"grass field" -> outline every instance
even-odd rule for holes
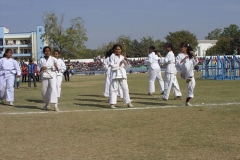
[[[148,96],[148,74],[134,74],[128,75],[128,82],[130,90],[130,96],[135,109],[128,109],[119,98],[116,110],[108,109],[109,105],[106,98],[102,97],[103,83],[104,75],[86,76],[72,76],[70,82],[63,81],[62,90],[62,95],[59,106],[61,112],[57,113],[53,111],[53,105],[49,111],[40,110],[44,105],[41,98],[41,84],[38,82],[38,88],[27,89],[27,83],[21,83],[20,89],[15,90],[15,102],[13,108],[6,104],[0,105],[0,159],[22,159],[26,160],[39,159],[94,159],[98,160],[103,159],[137,160],[142,159],[153,160],[166,159],[202,159],[207,160],[212,159],[217,160],[221,159],[240,160],[240,91],[239,89],[240,81],[217,81],[196,79],[201,76],[199,72],[195,77],[197,85],[195,91],[195,98],[190,102],[195,106],[189,107],[184,106],[184,100],[173,100],[174,96],[171,92],[169,101],[161,101],[160,93],[157,89],[159,85],[156,83],[156,93],[152,96]],[[184,98],[186,94],[186,82],[178,77],[180,87]]]

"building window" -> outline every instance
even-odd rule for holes
[[[3,46],[3,38],[0,38],[0,46]]]
[[[42,28],[39,28],[39,32],[42,32]]]

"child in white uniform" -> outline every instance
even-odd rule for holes
[[[182,52],[181,54],[180,52],[176,58],[176,63],[177,69],[181,77],[186,80],[186,83],[188,83],[187,90],[187,96],[185,104],[187,106],[192,106],[189,102],[194,96],[194,89],[196,84],[194,76],[194,67],[198,64],[198,60],[196,56],[193,52],[193,49],[186,43],[181,43],[180,45]]]
[[[110,57],[112,54],[112,50],[109,50],[106,54],[105,58],[103,60],[103,66],[105,73],[105,80],[103,94],[105,97],[109,97],[110,77],[110,73],[111,67],[109,66],[110,64]]]
[[[13,106],[14,98],[14,91],[15,75],[18,79],[19,78],[21,74],[21,70],[17,61],[11,58],[12,56],[12,50],[10,49],[6,49],[5,54],[4,52],[3,58],[0,59],[0,101],[4,99],[8,102],[10,106]]]
[[[122,51],[122,49],[121,45],[114,45],[114,47],[113,47],[115,55],[113,55],[109,58],[111,58],[110,63],[111,71],[111,75],[110,94],[110,99],[109,101],[111,110],[117,108],[113,105],[117,103],[117,96],[119,87],[121,87],[123,91],[123,97],[124,103],[128,105],[129,108],[132,108],[133,106],[131,103],[127,81],[126,71],[125,66],[128,66],[129,64],[128,59],[121,55]]]
[[[173,91],[175,96],[175,99],[181,99],[182,94],[180,90],[178,82],[176,76],[177,70],[176,72],[175,61],[175,56],[172,50],[173,50],[172,44],[168,43],[167,42],[165,46],[168,53],[166,56],[167,57],[162,57],[160,53],[159,55],[160,59],[159,58],[159,63],[162,64],[166,64],[165,76],[164,85],[164,92],[162,98],[164,100],[168,100],[171,88],[172,87],[173,87]]]
[[[145,60],[145,64],[149,66],[149,90],[148,95],[153,95],[153,94],[155,91],[155,81],[157,77],[159,83],[160,89],[161,94],[164,90],[164,82],[161,75],[161,71],[158,61],[159,61],[159,57],[154,53],[158,51],[155,51],[155,47],[154,46],[150,46],[149,49],[149,53],[148,58],[149,59]]]
[[[59,104],[59,100],[61,93],[61,87],[63,74],[66,69],[66,66],[64,62],[60,57],[60,52],[57,50],[54,51],[54,56],[57,60],[57,66],[58,68],[56,80],[57,84],[56,82],[57,92],[58,102]]]
[[[50,47],[44,47],[43,50],[43,52],[45,56],[39,60],[38,66],[38,70],[40,71],[42,79],[42,95],[45,105],[43,108],[43,110],[44,110],[50,109],[50,103],[51,103],[55,104],[54,109],[54,110],[58,112],[59,111],[58,104],[57,91],[56,82],[56,78],[57,74],[56,73],[58,70],[57,63],[57,59],[51,56],[51,51]]]

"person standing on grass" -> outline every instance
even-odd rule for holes
[[[66,69],[66,66],[64,62],[60,57],[60,52],[57,50],[54,51],[54,56],[57,60],[57,66],[58,68],[56,80],[57,84],[56,82],[57,92],[58,102],[59,104],[59,100],[61,93],[61,87],[63,74]]]
[[[185,104],[187,106],[192,106],[189,101],[194,97],[194,89],[196,84],[194,76],[194,68],[198,63],[198,59],[194,53],[192,48],[189,45],[189,44],[185,42],[186,43],[181,43],[180,45],[182,53],[179,53],[177,57],[176,58],[176,63],[177,69],[181,77],[182,78],[186,80],[187,86],[187,96]]]
[[[149,66],[149,90],[148,95],[153,95],[153,94],[155,91],[155,81],[157,77],[159,84],[160,88],[160,92],[163,93],[164,89],[164,82],[161,75],[161,71],[160,66],[158,62],[159,58],[156,54],[157,54],[157,51],[155,51],[155,47],[154,46],[150,46],[149,49],[149,53],[148,58],[145,62],[145,64]]]
[[[22,82],[26,82],[27,72],[28,74],[28,68],[26,63],[25,62],[22,66],[21,71],[22,69]]]
[[[69,78],[70,68],[68,64],[66,67],[66,71],[65,69],[64,74],[65,81],[69,81]]]
[[[115,55],[112,55],[111,58],[110,63],[111,71],[111,75],[110,94],[109,93],[110,97],[109,101],[111,110],[117,108],[114,106],[117,102],[117,100],[118,88],[121,87],[123,91],[123,97],[124,103],[128,105],[129,108],[133,108],[134,107],[131,103],[128,86],[126,72],[125,66],[126,67],[130,65],[128,59],[125,57],[121,55],[122,51],[122,46],[117,44],[113,46],[113,48]]]
[[[6,49],[5,54],[4,52],[3,58],[0,59],[0,100],[1,102],[4,98],[8,102],[10,106],[13,106],[14,98],[14,87],[15,77],[18,78],[19,78],[21,74],[21,70],[19,64],[15,60],[11,58],[12,56],[12,50],[10,49]]]
[[[39,82],[40,81],[39,72],[37,68],[37,64],[34,63],[35,67],[35,74],[36,82]]]
[[[38,66],[38,70],[39,70],[41,74],[42,86],[42,97],[45,104],[45,106],[41,109],[45,110],[50,109],[50,103],[51,103],[55,104],[54,109],[54,110],[58,112],[59,111],[58,104],[57,92],[56,83],[57,83],[56,81],[57,73],[55,72],[58,72],[57,59],[51,56],[51,51],[50,47],[47,46],[43,48],[43,52],[45,56],[39,60]]]
[[[105,80],[103,93],[104,97],[109,97],[110,81],[110,73],[111,67],[109,66],[110,64],[110,57],[112,54],[112,50],[109,50],[106,54],[104,59],[103,60],[103,66],[105,73]]]
[[[165,74],[164,87],[164,92],[162,98],[164,100],[168,100],[171,88],[173,87],[173,90],[175,97],[174,99],[180,99],[182,98],[182,94],[180,90],[178,82],[176,76],[177,71],[175,65],[175,56],[173,52],[173,47],[171,43],[166,43],[165,46],[166,49],[168,53],[167,53],[166,57],[162,57],[160,53],[158,53],[160,58],[159,61],[160,64],[165,64],[166,66]]]
[[[31,79],[33,79],[34,87],[35,88],[37,88],[35,74],[35,66],[36,68],[35,64],[34,64],[32,59],[29,60],[28,69],[28,89],[31,88]]]

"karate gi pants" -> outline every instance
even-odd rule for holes
[[[60,98],[61,92],[62,76],[63,75],[57,75],[56,80],[56,85],[57,93],[57,97]]]
[[[117,96],[119,91],[119,87],[121,87],[123,92],[123,100],[125,104],[127,104],[131,102],[130,99],[128,86],[127,81],[127,79],[113,79],[111,80],[110,91],[110,98],[109,103],[112,104],[116,104],[117,102]]]
[[[118,96],[121,98],[123,98],[123,90],[120,85],[121,84],[117,84],[119,85],[118,90]]]
[[[177,97],[178,96],[182,96],[182,94],[180,90],[178,82],[175,74],[170,73],[166,73],[165,71],[165,76],[164,89],[164,93],[162,97],[163,98],[168,100],[171,89],[173,86],[173,91],[175,96]]]
[[[6,101],[9,102],[13,102],[14,100],[14,91],[15,75],[13,74],[8,74],[0,76],[0,100],[5,99],[6,97]]]
[[[105,81],[103,94],[105,97],[109,97],[110,83],[110,74],[105,74]]]
[[[51,79],[47,79],[42,77],[42,94],[43,100],[46,105],[49,105],[50,103],[54,103],[54,104],[58,102],[57,95],[56,79],[56,75],[53,75]]]
[[[164,82],[161,75],[161,70],[159,69],[152,69],[154,70],[150,70],[149,75],[149,93],[154,93],[155,91],[155,83],[156,77],[159,83],[160,92],[161,91],[165,90],[164,89]]]
[[[195,79],[196,78],[192,77],[190,82],[188,83],[187,90],[187,97],[189,97],[193,98],[194,96],[194,89],[196,84]]]

